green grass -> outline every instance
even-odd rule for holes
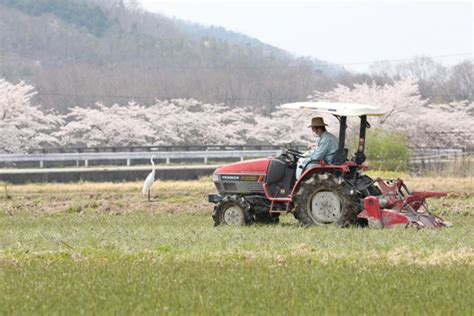
[[[316,258],[293,258],[283,263],[270,259],[247,260],[226,258],[218,261],[197,261],[153,260],[149,257],[139,256],[121,258],[84,260],[61,258],[26,261],[16,264],[2,265],[5,283],[0,312],[12,314],[46,314],[50,313],[67,314],[91,313],[100,314],[160,313],[165,312],[173,314],[278,314],[373,314],[447,314],[468,315],[472,310],[472,292],[466,291],[466,285],[474,281],[471,267],[464,265],[457,265],[447,269],[441,266],[422,267],[411,265],[398,265],[378,264],[367,266],[345,261],[321,262]]]
[[[450,181],[452,197],[432,201],[436,211],[455,224],[451,229],[427,230],[404,229],[394,230],[376,230],[357,228],[341,229],[330,226],[301,228],[291,215],[283,217],[281,224],[272,226],[230,227],[212,227],[211,206],[205,201],[207,192],[212,192],[212,184],[207,180],[192,182],[158,182],[154,188],[153,202],[149,203],[138,193],[140,184],[101,184],[12,186],[9,190],[11,198],[0,199],[0,314],[129,314],[133,313],[210,314],[404,314],[467,315],[474,309],[474,258],[472,181]],[[421,179],[412,182],[437,188],[438,180]]]

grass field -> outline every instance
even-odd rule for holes
[[[167,314],[401,314],[469,315],[474,309],[474,178],[412,178],[404,176],[410,187],[421,190],[446,190],[450,192],[450,197],[430,200],[434,211],[453,223],[453,228],[436,230],[372,230],[364,228],[341,229],[330,226],[303,228],[289,215],[284,217],[278,226],[213,227],[211,216],[212,206],[207,203],[207,193],[215,191],[210,179],[188,182],[156,182],[153,191],[153,202],[149,203],[139,192],[141,183],[98,184],[88,183],[9,186],[0,193],[0,314],[124,314],[128,313]]]

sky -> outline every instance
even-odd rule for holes
[[[474,57],[474,6],[472,2],[353,2],[330,2],[271,0],[238,1],[233,0],[207,1],[173,0],[138,0],[145,10],[205,25],[215,25],[256,38],[266,43],[286,50],[298,56],[309,56],[342,65],[347,69],[355,71],[367,71],[371,62],[386,60],[402,60],[420,56],[430,56],[448,66],[465,59]]]

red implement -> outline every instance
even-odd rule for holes
[[[358,214],[358,218],[362,218],[367,220],[369,227],[380,228],[408,227],[425,228],[444,227],[451,225],[430,212],[426,203],[425,199],[429,197],[442,197],[448,194],[444,192],[410,192],[401,179],[397,179],[397,181],[386,181],[379,178],[376,181],[383,194],[380,196],[370,196],[364,199],[364,210]]]

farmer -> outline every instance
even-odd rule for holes
[[[322,117],[313,117],[311,121],[311,125],[308,126],[312,128],[312,131],[318,135],[319,139],[318,145],[314,148],[305,153],[305,158],[300,158],[298,161],[298,166],[296,172],[296,179],[303,173],[304,169],[310,168],[319,161],[323,160],[325,163],[332,164],[334,161],[335,155],[338,148],[338,141],[336,137],[332,134],[326,131],[326,125]],[[306,164],[310,161],[312,161],[307,167]]]

